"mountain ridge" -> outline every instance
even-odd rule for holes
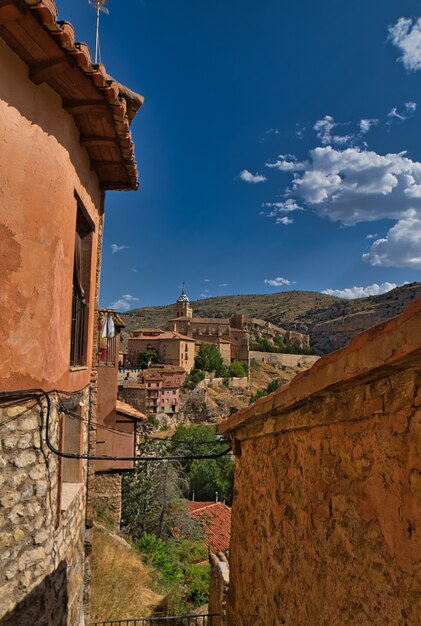
[[[289,330],[296,330],[310,335],[310,343],[317,353],[325,354],[341,348],[355,335],[400,313],[414,299],[421,296],[421,282],[403,285],[381,295],[352,299],[346,299],[317,292],[293,290],[268,294],[247,294],[213,297],[192,301],[193,313],[195,317],[207,317],[228,318],[235,314],[242,313],[247,316],[263,319]],[[136,308],[121,314],[127,326],[123,334],[123,347],[126,337],[138,326],[148,327],[152,326],[163,327],[172,316],[173,304],[154,307]]]

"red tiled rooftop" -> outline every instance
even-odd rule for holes
[[[189,506],[192,517],[200,522],[205,531],[205,542],[212,553],[224,552],[229,549],[230,542],[231,520],[231,509],[225,504],[221,502],[190,502]]]

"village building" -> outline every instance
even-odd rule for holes
[[[157,328],[141,328],[132,332],[128,340],[127,368],[138,368],[138,358],[140,354],[148,350],[154,350],[156,353],[160,362],[166,364],[182,367],[188,374],[194,368],[195,350],[195,342],[189,337],[174,331],[167,331]]]
[[[126,380],[119,384],[119,397],[123,400],[137,409],[148,415],[156,415],[161,414],[173,416],[178,414],[180,405],[180,389],[186,377],[186,372],[184,368],[170,365],[154,365],[149,368],[140,372],[138,376],[137,380]]]
[[[293,330],[287,330],[265,320],[257,318],[251,318],[241,314],[233,316],[230,321],[232,329],[240,329],[248,332],[251,340],[258,340],[263,337],[273,341],[278,337],[282,337],[286,345],[294,345],[301,349],[310,349],[310,339],[308,334],[304,334]]]
[[[0,3],[0,144],[0,169],[3,175],[0,187],[0,249],[2,253],[2,296],[0,304],[0,466],[1,470],[0,489],[0,621],[3,626],[30,626],[41,624],[79,626],[88,622],[89,600],[89,569],[90,531],[93,521],[94,466],[85,457],[96,454],[97,384],[95,333],[97,318],[99,270],[104,210],[104,192],[109,189],[136,190],[138,183],[130,125],[143,99],[108,76],[103,66],[93,64],[86,44],[77,43],[71,24],[59,21],[54,3],[46,0],[7,0]]]
[[[168,321],[168,329],[174,332],[178,332],[195,340],[196,348],[196,354],[200,348],[201,343],[210,343],[217,346],[225,364],[228,365],[234,360],[238,360],[242,362],[248,367],[249,363],[249,336],[247,330],[239,328],[235,329],[231,328],[230,320],[221,318],[211,318],[193,317],[193,310],[189,298],[183,289],[174,307],[174,317]]]
[[[205,543],[213,554],[217,554],[220,552],[227,553],[229,549],[231,528],[231,509],[223,502],[189,502],[189,509],[191,516],[201,524],[205,534]]]

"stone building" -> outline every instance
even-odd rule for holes
[[[76,43],[72,25],[59,21],[54,3],[48,0],[7,0],[0,3],[0,173],[0,236],[2,291],[0,303],[0,512],[0,621],[3,626],[63,625],[80,626],[86,622],[88,594],[84,595],[84,579],[89,580],[89,569],[84,550],[89,548],[89,528],[92,523],[92,489],[87,493],[88,479],[91,489],[93,468],[82,455],[95,452],[96,380],[93,358],[105,189],[137,189],[137,173],[129,126],[143,99],[110,78],[102,65],[93,65],[86,45]]]
[[[218,431],[231,439],[236,459],[230,550],[229,587],[227,600],[218,562],[213,567],[214,590],[211,606],[220,600],[221,626],[295,626],[299,624],[314,626],[417,626],[421,621],[421,302],[419,298],[400,315],[355,337],[347,347],[318,360],[312,368],[298,375],[289,383],[222,422]]]
[[[128,340],[128,344],[127,367],[132,368],[138,367],[138,356],[147,350],[155,350],[161,363],[182,367],[188,373],[194,368],[195,348],[195,343],[192,338],[174,331],[167,331],[157,328],[141,328],[132,332]]]
[[[232,361],[239,360],[249,366],[249,338],[248,331],[241,328],[231,328],[230,320],[221,318],[211,318],[193,317],[193,311],[192,306],[187,295],[183,289],[174,307],[174,317],[168,321],[168,330],[180,333],[195,340],[196,346],[196,353],[199,349],[201,343],[211,343],[217,346],[225,364],[229,365]]]
[[[186,375],[185,368],[168,365],[154,365],[147,369],[140,372],[137,380],[131,380],[123,381],[119,386],[119,397],[123,400],[137,409],[148,415],[156,415],[160,414],[172,416],[177,415],[180,407],[180,389],[185,379]]]
[[[247,332],[252,340],[257,340],[263,337],[272,340],[282,336],[286,345],[296,345],[302,349],[306,349],[310,348],[310,342],[309,335],[292,330],[287,330],[265,320],[256,318],[250,318],[242,314],[232,316],[230,321],[232,329],[241,329]]]

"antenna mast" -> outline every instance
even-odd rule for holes
[[[101,62],[101,58],[99,38],[99,27],[100,13],[102,12],[109,15],[109,11],[105,6],[108,2],[108,0],[88,0],[90,6],[96,10],[96,14],[95,49],[95,57],[94,61],[96,65],[98,62]]]

